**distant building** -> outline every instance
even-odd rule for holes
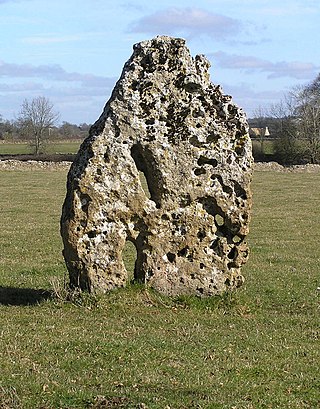
[[[249,133],[251,137],[256,138],[266,137],[270,136],[270,133],[268,127],[261,128],[253,127],[251,129],[250,127]]]

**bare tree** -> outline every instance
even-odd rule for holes
[[[276,129],[277,139],[275,148],[280,160],[286,163],[308,162],[315,163],[320,163],[320,73],[317,78],[309,84],[304,86],[297,86],[291,89],[280,103],[271,106],[270,111],[270,116],[276,119],[277,131]]]
[[[301,158],[301,152],[298,139],[297,124],[297,120],[294,113],[295,109],[292,101],[290,95],[286,95],[284,99],[278,103],[270,106],[270,116],[275,119],[275,134],[277,138],[274,145],[274,149],[279,161],[288,164],[298,162]]]
[[[308,161],[312,163],[319,163],[320,159],[320,74],[312,83],[305,87],[296,87],[291,93],[292,97],[295,102],[295,111],[297,122],[298,133],[305,147],[305,155]]]
[[[41,150],[43,147],[44,141],[50,137],[50,129],[59,118],[59,113],[54,112],[53,105],[47,98],[40,96],[29,101],[25,99],[22,104],[19,119],[19,123],[32,139],[32,144],[36,155],[40,154]]]

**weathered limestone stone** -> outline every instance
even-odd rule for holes
[[[135,279],[167,295],[192,294],[207,296],[220,293],[230,288],[239,286],[244,281],[239,268],[248,258],[248,249],[245,240],[248,231],[251,203],[250,185],[253,161],[247,123],[243,111],[233,103],[230,96],[223,95],[220,87],[209,82],[209,61],[202,54],[192,58],[183,39],[162,36],[135,45],[133,55],[128,61],[101,116],[92,127],[89,136],[82,145],[68,175],[67,190],[61,221],[61,231],[64,243],[64,256],[69,273],[71,286],[95,292],[103,292],[126,285],[129,278],[121,256],[127,240],[135,244],[137,252]],[[145,193],[139,175],[140,171],[145,175],[149,192]]]

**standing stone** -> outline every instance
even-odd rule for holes
[[[192,294],[207,296],[221,293],[227,289],[239,286],[244,281],[239,268],[247,261],[248,249],[245,239],[248,232],[251,203],[250,185],[253,162],[245,115],[219,87],[210,82],[208,71],[210,64],[202,54],[192,58],[183,39],[161,36],[135,45],[133,54],[125,65],[121,76],[101,116],[91,128],[89,137],[84,141],[68,174],[67,191],[61,221],[61,232],[64,244],[64,256],[69,273],[71,286],[94,292],[103,292],[127,285],[128,277],[122,255],[127,240],[136,246],[135,279],[167,295]],[[143,172],[149,191],[144,190],[139,175]]]

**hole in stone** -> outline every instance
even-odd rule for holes
[[[206,101],[205,97],[204,97],[200,95],[201,96],[197,96],[197,97],[202,103],[206,103]]]
[[[197,147],[201,147],[203,144],[204,143],[200,142],[196,136],[194,136],[189,139],[189,140],[192,145]]]
[[[208,135],[207,138],[207,142],[209,143],[213,143],[218,141],[220,137],[220,135],[218,134],[212,133]]]
[[[153,276],[154,274],[153,270],[152,269],[148,269],[147,275],[149,278]]]
[[[203,230],[199,230],[197,234],[197,236],[201,242],[206,236],[206,232]]]
[[[212,250],[216,250],[218,247],[219,243],[219,239],[218,238],[216,239],[211,243],[210,247]]]
[[[87,234],[89,238],[94,238],[96,236],[96,232],[94,231],[89,231],[91,232],[87,232],[89,233]]]
[[[163,185],[161,177],[153,156],[151,152],[145,147],[140,144],[132,145],[131,151],[131,155],[133,159],[138,170],[143,173],[144,177],[140,174],[143,181],[143,188],[148,198],[156,203],[158,209],[160,206],[160,198],[163,192]]]
[[[210,165],[214,167],[216,167],[218,164],[217,160],[213,158],[207,158],[201,155],[197,162],[199,166],[202,166],[206,164]]]
[[[87,212],[88,210],[89,204],[91,200],[90,196],[86,194],[81,194],[80,197],[81,205],[81,209],[82,207],[83,212]]]
[[[244,148],[245,147],[239,146],[238,145],[235,149],[235,153],[236,152],[238,156],[243,156],[245,151]]]
[[[217,174],[213,174],[209,177],[213,180],[217,180],[222,186],[223,184],[223,180],[221,176],[222,175]]]
[[[210,248],[215,252],[217,256],[222,257],[224,256],[223,246],[219,239],[220,238],[217,238],[211,243]]]
[[[191,203],[192,202],[190,194],[185,194],[187,195],[182,195],[180,198],[180,206],[182,207],[189,206]]]
[[[148,119],[145,121],[146,125],[154,125],[155,121],[155,119],[153,118],[149,118],[151,119]]]
[[[237,251],[236,247],[233,247],[228,254],[228,258],[232,260],[237,256]]]
[[[198,199],[198,202],[202,204],[203,207],[206,212],[214,217],[218,214],[223,214],[222,209],[218,206],[217,201],[214,197],[208,196],[204,197],[202,197]]]
[[[228,277],[225,281],[226,286],[228,286],[228,288],[231,284],[230,280]]]
[[[245,200],[247,199],[247,194],[245,190],[242,187],[237,181],[233,181],[234,185],[234,188],[236,196],[241,198]]]
[[[169,252],[168,254],[167,252],[167,257],[169,261],[169,262],[173,263],[176,259],[176,255],[173,253]]]
[[[197,291],[201,294],[205,293],[204,292],[204,289],[200,287],[197,287]]]
[[[137,81],[133,81],[131,85],[132,89],[132,90],[136,91],[139,85],[139,82]]]
[[[193,262],[193,256],[194,255],[190,254],[188,256],[187,254],[187,259],[191,262]]]
[[[183,257],[185,257],[187,255],[188,251],[188,247],[186,247],[182,248],[182,249],[178,251],[178,256]]]
[[[122,254],[123,262],[127,271],[128,275],[128,280],[129,282],[133,282],[135,278],[135,272],[137,256],[137,251],[135,246],[134,243],[129,240],[126,240],[125,246],[124,246]]]
[[[190,276],[191,279],[195,279],[196,277],[194,273],[193,272]]]
[[[231,187],[224,185],[222,185],[222,188],[224,192],[230,195],[234,192],[233,191]]]
[[[203,168],[197,168],[194,170],[194,174],[197,176],[199,176],[206,173],[206,170]]]
[[[110,157],[109,150],[107,150],[104,155],[104,158],[106,162],[109,162],[110,161]]]
[[[99,168],[97,168],[97,173],[100,177],[102,174],[102,170]]]
[[[182,236],[186,234],[187,231],[185,226],[177,226],[175,230],[177,232],[181,235],[182,235]]]
[[[162,220],[170,220],[170,218],[167,214],[163,214],[161,217]]]
[[[202,263],[200,263],[200,269],[204,269],[205,265]]]

